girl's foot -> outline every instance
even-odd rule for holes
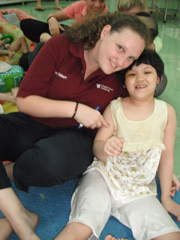
[[[55,5],[55,9],[60,10],[64,9],[59,5]]]
[[[0,221],[0,238],[1,240],[5,240],[8,239],[11,234],[12,234],[13,230],[10,224],[6,218],[1,218]]]
[[[122,239],[119,238],[117,239],[111,236],[112,235],[107,235],[104,240],[126,240],[128,239],[120,238]]]
[[[46,10],[42,7],[42,5],[37,3],[36,6],[36,10],[42,11]]]

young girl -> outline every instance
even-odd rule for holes
[[[125,79],[124,85],[127,89],[129,93],[129,97],[116,99],[111,102],[106,109],[103,115],[109,127],[103,126],[99,129],[94,141],[93,151],[96,158],[92,164],[85,173],[72,198],[72,208],[69,222],[65,228],[56,238],[56,240],[77,239],[81,240],[98,238],[111,214],[126,226],[132,229],[133,235],[135,239],[141,240],[148,239],[163,240],[168,239],[179,240],[180,236],[179,229],[167,212],[177,216],[178,222],[180,219],[180,206],[173,201],[170,196],[171,180],[172,182],[174,156],[173,155],[175,139],[176,125],[176,116],[174,108],[163,101],[154,98],[154,92],[158,83],[160,83],[163,73],[164,65],[158,54],[151,50],[145,50],[140,57],[128,69],[121,73],[121,79]],[[157,171],[161,188],[161,205],[156,197],[157,193],[155,178]],[[107,235],[106,239],[115,239]]]

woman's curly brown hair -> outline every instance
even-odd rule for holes
[[[103,29],[106,25],[111,25],[111,32],[119,32],[124,28],[128,28],[140,35],[144,40],[147,46],[149,44],[148,41],[148,31],[144,23],[135,16],[131,15],[122,14],[118,12],[112,13],[108,12],[108,13],[101,15],[96,16],[87,21],[83,22],[68,29],[64,34],[72,39],[72,42],[76,44],[81,43],[83,44],[84,48],[84,49],[89,50],[93,48],[96,44],[96,43],[100,38],[101,33]]]

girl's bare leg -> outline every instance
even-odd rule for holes
[[[24,54],[25,53],[29,52],[27,43],[25,38],[23,36],[21,37],[20,37],[14,41],[11,45],[11,47],[14,51],[15,52],[16,52],[20,50],[21,47]]]
[[[81,223],[75,222],[67,224],[65,228],[56,236],[54,240],[86,240],[90,237],[92,233],[92,229],[86,225]]]
[[[44,9],[41,4],[41,0],[37,0],[37,1],[36,5],[37,9],[41,9],[44,10]]]
[[[11,234],[12,234],[13,230],[10,224],[6,218],[1,218],[0,221],[0,238],[1,240],[5,240],[8,239]]]
[[[55,9],[60,10],[64,9],[59,5],[59,0],[55,0]]]
[[[34,230],[37,225],[38,221],[38,217],[37,214],[31,212],[24,208],[24,207],[19,199],[11,187],[3,189],[0,190],[0,210],[4,215],[17,235],[21,240],[40,240],[40,238],[35,234]]]
[[[175,232],[167,234],[157,237],[158,238],[153,238],[153,240],[170,240],[171,239],[176,240],[180,240],[180,233],[178,232]]]

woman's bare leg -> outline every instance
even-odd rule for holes
[[[13,230],[10,224],[6,218],[1,218],[0,221],[0,239],[3,240],[7,240],[11,234],[12,234]]]
[[[40,238],[35,234],[34,230],[37,225],[38,221],[38,215],[29,211],[25,209],[21,202],[11,187],[3,189],[0,190],[0,210],[4,215],[17,235],[21,240],[40,240]],[[9,234],[9,231],[6,233]],[[1,228],[0,231],[1,233]]]
[[[42,33],[40,36],[40,42],[47,42],[52,36],[50,34],[46,33]]]

